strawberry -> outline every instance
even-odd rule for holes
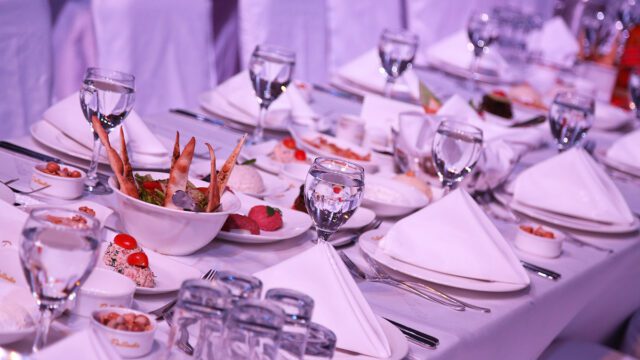
[[[249,210],[248,217],[252,219],[257,223],[261,230],[268,231],[274,231],[280,229],[283,225],[282,211],[279,209],[268,206],[262,205],[257,205]]]
[[[233,229],[237,229],[249,231],[253,235],[260,235],[260,229],[257,222],[249,217],[238,214],[230,214],[222,228],[223,231],[229,231]]]

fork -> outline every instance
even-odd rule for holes
[[[357,242],[361,235],[366,232],[372,230],[379,228],[382,223],[382,219],[374,219],[372,222],[366,225],[357,231],[354,235],[350,236],[347,240],[336,243],[338,244],[334,244],[331,242],[335,249],[343,249],[353,245]]]
[[[413,281],[404,281],[409,285],[415,287],[422,288],[443,298],[450,302],[452,302],[461,305],[466,308],[483,312],[490,313],[491,309],[466,302],[444,292],[422,283]],[[367,254],[363,252],[363,256],[366,261],[376,274],[376,275],[381,277],[386,278],[392,279],[390,275],[378,264]]]
[[[428,300],[435,302],[453,309],[457,311],[465,311],[465,306],[445,298],[440,297],[417,289],[406,282],[400,281],[387,277],[378,276],[378,274],[372,275],[368,274],[358,267],[344,252],[340,251],[339,254],[341,258],[349,270],[351,274],[360,279],[365,281],[382,283],[391,286],[407,291]]]
[[[51,185],[47,185],[30,191],[25,191],[17,189],[6,184],[10,182],[4,183],[15,193],[23,195],[28,195],[39,192],[48,188],[52,186]]]
[[[149,314],[155,316],[157,321],[160,321],[164,319],[168,312],[170,312],[177,302],[177,298],[168,303],[156,309],[149,312]],[[213,280],[217,271],[217,270],[213,269],[209,269],[202,277],[201,279],[209,281]]]

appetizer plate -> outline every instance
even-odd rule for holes
[[[25,287],[14,286],[5,284],[0,284],[0,303],[2,303],[5,310],[9,303],[11,303],[16,307],[22,307],[25,311],[27,315],[27,323],[25,327],[19,330],[7,330],[0,328],[0,345],[12,343],[25,338],[35,332],[36,327],[35,322],[38,317],[37,305],[29,290]]]
[[[180,262],[176,261],[169,257],[144,248],[143,249],[149,260],[149,266],[155,275],[156,286],[153,288],[140,287],[136,286],[136,294],[160,294],[179,290],[183,281],[188,279],[199,278],[203,275],[196,269]],[[98,267],[114,271],[113,269],[105,264],[103,259],[104,253],[109,243],[103,243],[101,254],[98,260]]]
[[[379,263],[391,269],[418,279],[434,283],[470,290],[489,292],[507,292],[516,291],[527,287],[529,284],[516,284],[481,280],[457,276],[430,270],[397,260],[383,252],[379,247],[379,241],[386,234],[386,230],[372,230],[362,234],[358,243],[362,251]]]
[[[406,338],[398,328],[386,320],[379,316],[375,316],[380,324],[390,346],[391,354],[386,360],[397,360],[404,359],[409,351],[409,344]],[[347,352],[337,348],[334,355],[333,359],[380,359],[369,356],[360,354],[355,354],[352,352]]]
[[[387,217],[402,216],[429,205],[429,200],[425,194],[410,186],[395,180],[373,175],[374,176],[367,176],[365,180],[365,193],[363,198],[362,205],[374,211],[378,216]]]
[[[255,197],[263,198],[264,197],[271,196],[283,193],[289,188],[289,184],[285,181],[275,175],[258,170],[259,173],[263,181],[265,189],[261,193],[242,192],[243,194]],[[232,187],[230,188],[237,193],[240,191]]]
[[[301,184],[305,182],[308,173],[310,168],[310,165],[302,163],[290,163],[284,165],[279,173],[286,178],[296,183]]]
[[[7,202],[5,203],[13,204],[15,201],[15,195],[11,189],[6,185],[4,183],[0,183],[0,201]]]
[[[340,230],[354,230],[359,229],[369,224],[375,219],[376,215],[374,212],[361,206],[354,213],[346,223],[340,227]],[[283,193],[265,198],[264,200],[269,203],[273,204],[280,208],[285,208],[290,209],[292,206],[299,193],[299,188],[292,188]]]
[[[259,200],[249,196],[237,194],[242,204],[239,213],[246,215],[253,206],[260,205],[266,205],[279,208],[282,212],[283,222],[283,227],[275,231],[261,231],[259,235],[255,235],[251,234],[246,231],[219,231],[218,237],[225,240],[241,243],[256,244],[270,243],[284,240],[299,236],[311,228],[312,222],[310,218],[307,214],[274,204]]]
[[[46,121],[42,120],[33,124],[30,128],[30,132],[33,138],[42,144],[56,151],[62,152],[70,156],[85,160],[91,160],[91,150],[72,139]],[[130,153],[131,161],[132,165],[137,168],[150,168],[167,167],[170,162],[169,156],[161,157],[143,154]],[[98,161],[103,164],[108,164],[108,160],[103,153]],[[159,137],[160,141],[164,144],[172,144],[171,140],[165,138]]]
[[[255,159],[254,167],[255,166],[260,169],[276,175],[281,172],[286,163],[275,160],[271,155],[275,147],[279,142],[271,139],[270,141],[255,145],[247,145],[242,151],[240,155],[244,161],[248,160]],[[310,154],[307,154],[307,161],[295,161],[291,164],[298,164],[302,165],[306,164],[310,164],[314,157]]]
[[[80,207],[87,207],[94,210],[96,214],[95,217],[99,220],[101,225],[104,226],[109,218],[115,213],[112,209],[100,204],[90,201],[81,200],[69,203],[61,204],[57,204],[56,207],[61,207],[66,209],[78,211]],[[50,206],[50,204],[42,203],[37,204],[24,205],[23,208],[28,211],[38,208]]]
[[[201,107],[211,113],[216,115],[243,125],[254,127],[257,121],[256,117],[254,117],[230,104],[220,92],[216,90],[212,90],[199,95],[199,103]],[[269,112],[272,116],[268,117],[264,127],[265,129],[282,132],[283,131],[287,131],[287,121],[289,117],[290,111],[286,111],[282,116],[274,116],[273,112]]]

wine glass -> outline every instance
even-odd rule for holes
[[[595,108],[595,102],[593,97],[584,95],[577,92],[570,91],[566,92],[561,92],[557,94],[549,110],[549,120],[551,132],[557,143],[558,150],[561,152],[570,148],[579,143],[586,135],[592,125]]]
[[[269,106],[285,91],[292,78],[295,62],[295,53],[286,49],[270,45],[257,45],[253,52],[249,64],[249,71],[250,77],[257,99],[260,109],[257,124],[251,140],[252,143],[260,143],[263,139],[263,128]]]
[[[636,114],[636,118],[640,120],[640,68],[635,68],[630,72],[629,83],[628,81],[629,94],[632,102],[632,106],[634,107]]]
[[[39,307],[41,314],[32,351],[37,352],[46,344],[49,329],[54,313],[64,308],[66,302],[75,298],[76,292],[93,270],[99,255],[100,243],[100,224],[97,219],[85,213],[66,209],[50,207],[33,210],[30,214],[23,228],[22,239],[19,249],[20,261],[32,293]]]
[[[391,97],[392,86],[395,82],[407,69],[411,67],[415,56],[419,40],[418,36],[410,32],[404,30],[396,31],[385,29],[382,33],[380,37],[378,48],[382,68],[386,74],[386,83],[384,89],[384,96]]]
[[[104,130],[108,133],[123,122],[132,109],[135,98],[134,84],[135,80],[134,76],[126,73],[99,68],[87,68],[80,92],[80,104],[85,117],[91,126],[94,137],[94,142],[92,156],[85,183],[85,189],[94,194],[107,194],[111,192],[107,185],[100,183],[97,176],[97,170],[102,144],[91,122],[94,117],[98,119]]]
[[[581,23],[584,33],[584,37],[583,41],[584,45],[584,55],[585,59],[595,59],[598,54],[598,49],[604,40],[609,37],[609,24],[603,11],[597,10],[584,14]]]
[[[311,166],[306,178],[304,199],[306,207],[315,225],[319,241],[327,241],[334,232],[349,219],[359,206],[362,200],[364,189],[364,169],[358,165],[341,159],[318,157]]]
[[[469,39],[473,47],[473,59],[471,65],[471,72],[474,88],[477,89],[478,85],[479,65],[480,59],[485,50],[497,37],[497,27],[495,21],[489,14],[481,12],[473,12],[467,23],[467,30]]]
[[[479,158],[482,149],[483,141],[483,133],[481,129],[467,123],[451,120],[445,120],[440,123],[436,131],[433,141],[432,155],[439,178],[446,192],[453,190],[473,169]]]

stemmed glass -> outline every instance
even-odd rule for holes
[[[446,120],[441,122],[436,131],[433,141],[432,155],[439,178],[446,192],[453,190],[473,169],[479,158],[482,149],[483,141],[483,133],[481,129],[467,123],[450,120]]]
[[[630,73],[629,81],[628,86],[629,90],[629,94],[632,102],[635,109],[637,119],[640,119],[640,68],[634,68]]]
[[[474,88],[478,88],[479,63],[481,57],[485,50],[497,37],[497,27],[495,22],[489,14],[480,12],[473,12],[467,23],[467,30],[469,39],[473,47],[473,59],[471,65],[471,69]]]
[[[94,142],[92,156],[85,183],[85,189],[94,194],[106,194],[111,192],[107,185],[100,183],[97,177],[97,169],[102,145],[92,123],[94,116],[98,119],[104,130],[108,133],[123,122],[132,109],[135,98],[134,84],[135,80],[134,76],[126,73],[99,68],[87,68],[82,86],[79,93],[80,97],[80,104],[85,117],[91,126],[94,137]]]
[[[392,86],[395,82],[407,69],[411,67],[416,53],[419,39],[417,35],[407,31],[392,31],[385,28],[380,37],[378,48],[382,68],[386,74],[386,83],[384,89],[384,96],[391,97]]]
[[[580,94],[576,92],[562,92],[557,94],[549,110],[549,120],[551,132],[557,143],[557,147],[560,152],[568,149],[579,143],[586,135],[592,125],[595,109],[595,102],[593,97]]]
[[[100,222],[93,217],[81,212],[58,208],[48,207],[34,210],[30,214],[23,228],[22,239],[19,249],[20,261],[32,293],[38,305],[41,314],[33,347],[34,352],[39,351],[46,343],[49,330],[53,317],[57,310],[63,308],[66,302],[74,298],[78,289],[90,274],[95,266],[99,254],[100,244]]]
[[[269,107],[286,89],[292,78],[295,62],[295,53],[286,49],[270,45],[257,45],[253,52],[249,64],[249,72],[251,81],[260,107],[258,119],[251,141],[253,143],[258,143],[263,140],[264,124]]]
[[[319,241],[327,241],[332,234],[349,219],[359,206],[362,200],[364,189],[364,169],[359,165],[346,161],[333,158],[319,157],[314,161],[306,177],[304,198],[306,207],[315,225]]]

